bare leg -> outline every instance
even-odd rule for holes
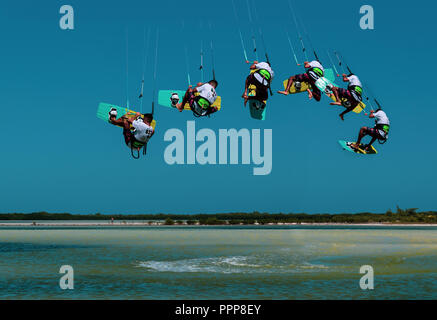
[[[312,94],[314,98],[317,102],[321,101],[321,96],[322,98],[321,94],[322,94],[320,90],[314,90],[313,88]]]
[[[359,132],[358,138],[356,143],[351,144],[351,147],[355,149],[358,149],[361,143],[361,140],[366,136],[365,131],[368,128],[366,127],[362,127]]]
[[[249,84],[249,81],[250,75],[246,78],[245,82],[245,86],[244,91],[242,96],[243,98],[247,98],[247,92]]]
[[[341,100],[338,93],[338,87],[333,87],[332,90],[336,100],[336,101],[329,104],[333,105],[337,105],[341,106],[342,105]],[[342,119],[343,121],[343,118]]]
[[[181,113],[184,109],[184,107],[187,102],[188,102],[190,95],[192,91],[191,86],[190,86],[186,92],[183,98],[182,103],[180,103],[176,104],[176,107]]]
[[[248,99],[247,91],[248,89],[249,83],[249,79],[251,76],[250,74],[246,79],[245,83],[245,87],[242,97],[244,100],[244,105],[246,106]]]
[[[277,91],[279,94],[288,95],[291,87],[292,87],[295,77],[296,76],[291,76],[288,80],[286,89],[283,91]]]
[[[311,99],[313,98],[313,94],[311,90],[309,89],[307,89],[308,94],[308,98]]]
[[[110,118],[111,123],[115,125],[124,127],[125,128],[130,128],[130,124],[129,123],[125,117],[125,116],[122,117],[117,120],[115,117],[116,116],[114,116]]]
[[[355,107],[350,107],[348,108],[343,112],[339,115],[342,121],[343,120],[344,122],[344,115],[354,110]]]
[[[372,137],[372,138],[368,145],[366,146],[366,150],[370,150],[370,148],[372,145],[377,139],[376,137]]]

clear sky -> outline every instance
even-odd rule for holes
[[[270,98],[265,122],[250,119],[248,110],[243,108],[241,96],[248,67],[245,63],[230,0],[196,3],[189,5],[183,1],[7,1],[0,3],[0,106],[2,114],[0,129],[0,212],[27,212],[38,211],[84,213],[206,213],[239,211],[332,213],[369,211],[380,212],[396,207],[418,207],[422,210],[437,209],[436,180],[435,122],[437,111],[432,77],[436,70],[437,45],[431,35],[436,26],[434,14],[437,7],[432,1],[418,0],[411,3],[382,1],[312,1],[308,7],[301,3],[295,6],[304,20],[313,43],[326,65],[325,49],[339,49],[353,69],[381,101],[392,123],[389,142],[383,146],[376,145],[380,153],[375,156],[360,156],[340,150],[337,139],[354,140],[361,126],[374,123],[362,115],[348,114],[344,123],[337,117],[342,108],[329,106],[326,96],[321,103],[309,101],[305,95],[281,96],[277,94]],[[201,79],[198,71],[200,40],[214,39],[216,76],[220,83],[217,90],[223,99],[223,109],[208,119],[195,120],[197,128],[224,128],[273,129],[273,170],[269,176],[252,176],[252,165],[220,166],[168,166],[163,159],[165,146],[164,132],[171,128],[185,129],[187,120],[193,120],[192,114],[156,106],[157,131],[149,145],[147,159],[132,160],[120,130],[96,118],[98,102],[126,104],[126,27],[129,35],[129,100],[136,109],[142,72],[144,27],[160,28],[157,89],[185,89],[187,76],[183,43],[187,42],[193,83]],[[297,48],[296,31],[285,0],[256,1],[266,44],[276,76],[271,86],[276,90],[280,89],[282,80],[303,70],[294,64],[284,30],[288,29]],[[75,31],[64,31],[59,28],[59,8],[64,4],[72,5],[75,11]],[[375,12],[375,30],[361,30],[359,8],[365,4],[373,5]],[[235,0],[248,52],[251,41],[245,1]],[[152,98],[153,59],[148,59],[144,110],[149,109]],[[205,53],[205,67],[210,75],[210,54]],[[212,22],[213,31],[206,26]],[[260,54],[263,49],[258,38]]]

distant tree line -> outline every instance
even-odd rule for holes
[[[398,207],[394,213],[390,210],[384,213],[344,213],[338,214],[274,213],[273,214],[256,212],[248,213],[234,213],[200,214],[189,215],[179,214],[121,214],[109,215],[97,213],[95,214],[78,214],[37,212],[25,214],[21,213],[16,213],[0,214],[0,220],[112,220],[138,220],[163,221],[168,225],[185,223],[190,224],[215,225],[228,224],[245,224],[294,223],[427,223],[437,223],[437,212],[433,211],[423,212],[417,212],[418,208],[402,209]]]

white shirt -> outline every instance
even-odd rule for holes
[[[378,111],[374,113],[375,119],[376,124],[385,125],[390,125],[390,122],[385,112],[381,110]],[[382,137],[387,138],[387,134],[383,130],[379,129],[378,130],[379,133]]]
[[[389,125],[390,125],[390,122],[385,112],[381,110],[380,110],[372,114],[375,116],[375,120],[376,124]]]
[[[216,91],[215,91],[214,87],[209,84],[210,83],[206,83],[201,86],[200,86],[196,89],[200,96],[209,101],[211,105],[216,101],[217,97]]]
[[[318,68],[322,70],[324,73],[325,71],[325,70],[323,66],[322,67],[321,63],[315,60],[316,61],[309,62],[310,67],[313,68]]]
[[[135,130],[134,132],[134,136],[137,141],[145,143],[149,140],[152,135],[154,131],[153,127],[148,125],[144,123],[142,119],[138,119],[132,122],[132,124]]]
[[[352,75],[352,76],[346,78],[349,80],[349,86],[357,86],[362,87],[362,84],[358,77],[356,75]]]

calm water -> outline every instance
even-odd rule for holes
[[[17,227],[1,227],[0,232],[0,299],[437,299],[437,227],[418,228],[406,227],[287,227],[278,228],[250,227],[120,227],[95,228],[91,227],[69,228],[49,227],[45,228]],[[375,290],[364,291],[359,288],[359,270],[361,265],[372,265],[375,272]],[[75,290],[60,290],[59,285],[59,268],[63,265],[70,265],[75,269]]]

